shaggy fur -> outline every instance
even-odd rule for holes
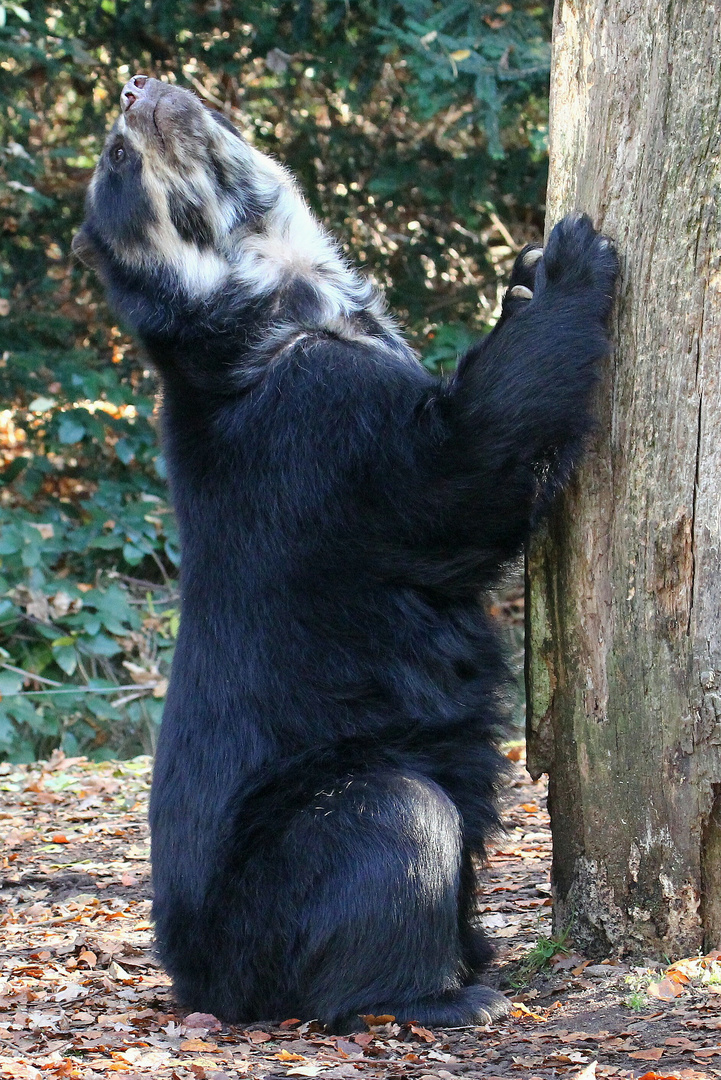
[[[505,561],[519,552],[534,519],[569,473],[590,425],[589,400],[607,338],[616,263],[612,247],[582,215],[557,225],[544,252],[530,248],[520,253],[497,327],[463,358],[454,378],[439,381],[424,369],[397,330],[372,286],[351,268],[307,208],[289,173],[251,147],[230,124],[188,92],[141,75],[130,81],[88,193],[86,219],[73,247],[99,271],[114,307],[144,343],[162,379],[165,447],[182,540],[182,620],[155,766],[151,805],[154,910],[158,950],[184,1006],[231,1021],[314,1016],[340,1030],[368,1012],[441,1025],[483,1022],[505,1010],[506,999],[476,980],[491,950],[475,925],[473,859],[498,821],[493,802],[503,763],[496,746],[504,724],[500,698],[506,674],[495,633],[478,599]]]

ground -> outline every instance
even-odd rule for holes
[[[685,960],[666,969],[652,963],[590,962],[572,952],[570,936],[563,951],[550,940],[550,838],[543,782],[533,783],[523,769],[521,749],[510,750],[514,773],[504,812],[508,831],[491,847],[481,886],[481,916],[501,949],[491,978],[517,1003],[509,1020],[487,1028],[472,1027],[431,1031],[417,1025],[397,1025],[388,1017],[368,1018],[368,1031],[345,1038],[328,1036],[314,1024],[301,1025],[291,1017],[279,1026],[229,1027],[204,1014],[185,1015],[173,1002],[168,980],[152,956],[146,809],[151,766],[149,758],[96,764],[55,754],[49,763],[0,766],[3,841],[0,1004],[0,1078],[96,1078],[118,1073],[126,1080],[216,1080],[297,1077],[444,1080],[455,1077],[591,1080],[595,1077],[680,1077],[687,1080],[721,1076],[721,965],[718,954]]]

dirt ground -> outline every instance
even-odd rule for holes
[[[345,1037],[327,1036],[318,1026],[289,1019],[279,1026],[227,1027],[205,1013],[187,1016],[174,1004],[168,980],[152,956],[146,809],[151,767],[149,759],[97,764],[56,754],[48,764],[0,766],[2,865],[0,925],[0,1077],[95,1078],[118,1073],[131,1080],[153,1076],[161,1080],[306,1077],[447,1079],[459,1076],[491,1078],[684,1078],[721,1077],[721,965],[718,954],[682,960],[668,968],[649,963],[590,962],[573,953],[570,937],[558,951],[550,939],[550,840],[543,782],[533,783],[518,762],[505,807],[507,831],[491,848],[489,864],[482,873],[480,912],[500,952],[490,978],[516,1002],[512,1017],[494,1026],[435,1030],[376,1017],[367,1031]]]

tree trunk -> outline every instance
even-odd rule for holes
[[[721,67],[721,7],[717,0],[556,0],[551,101],[551,162],[548,211],[549,225],[573,208],[586,210],[619,247],[623,271],[615,320],[617,346],[598,391],[598,430],[581,470],[529,554],[527,584],[527,683],[529,706],[529,767],[534,777],[548,770],[554,846],[553,872],[555,928],[573,924],[573,940],[591,953],[624,952],[678,956],[721,945]]]

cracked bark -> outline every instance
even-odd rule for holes
[[[617,346],[598,391],[599,428],[582,469],[529,552],[527,582],[527,665],[529,764],[532,774],[549,773],[553,837],[554,918],[558,929],[573,921],[577,944],[595,953],[686,954],[721,945],[721,86],[721,8],[716,0],[634,0],[556,0],[551,101],[549,226],[571,208],[585,209],[618,244],[623,267],[614,327]]]

